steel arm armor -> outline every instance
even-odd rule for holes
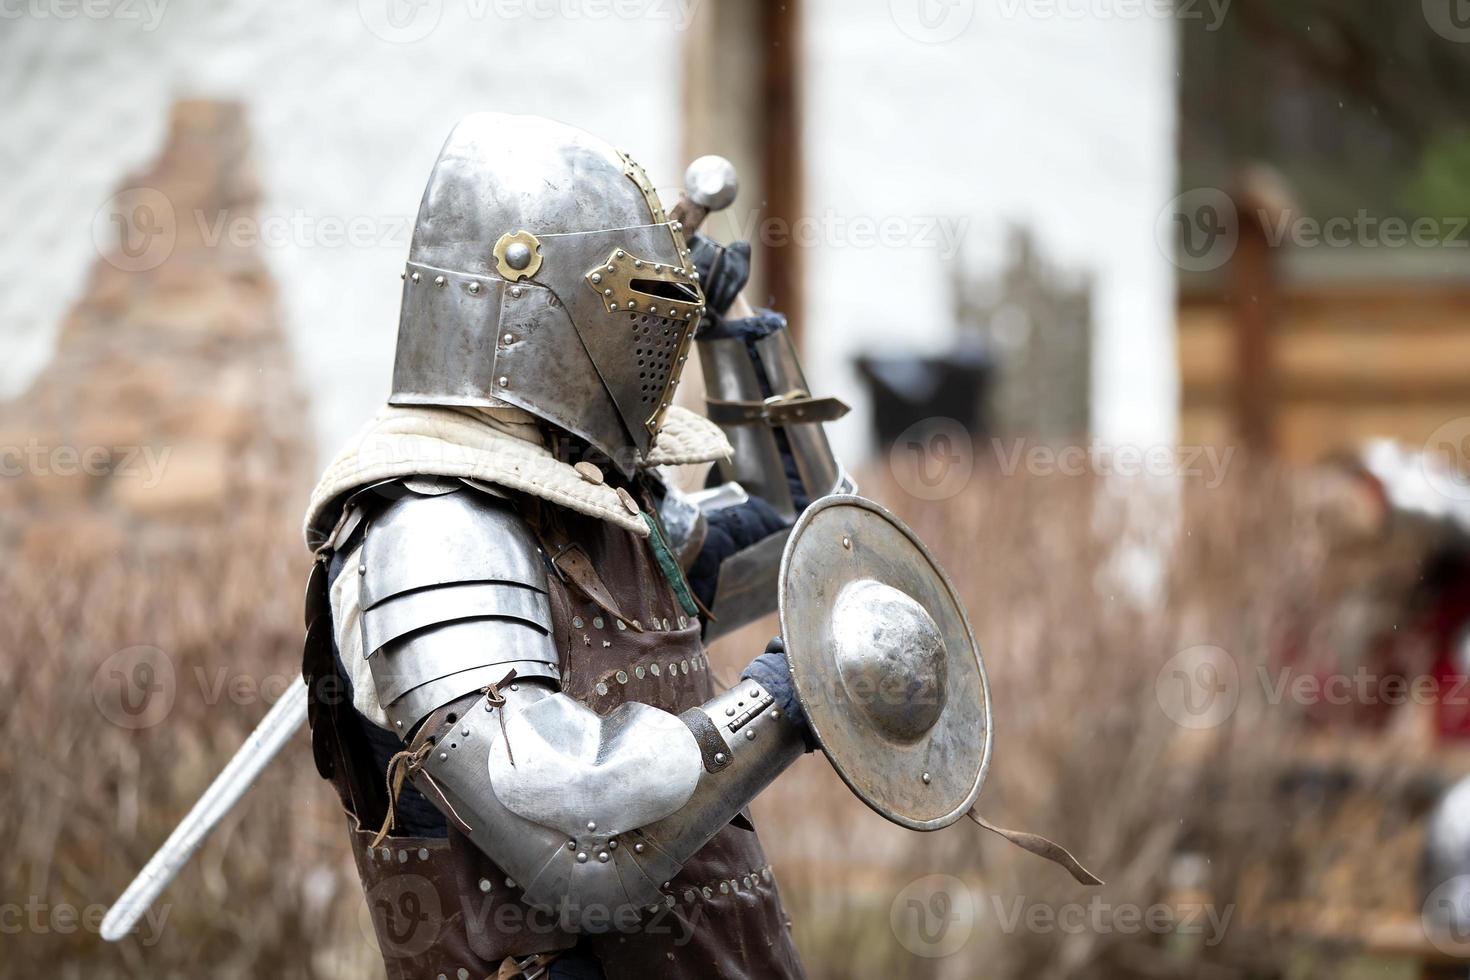
[[[362,556],[364,653],[374,661],[372,677],[390,718],[414,751],[413,783],[521,887],[529,904],[556,913],[567,927],[596,932],[616,927],[641,909],[663,901],[662,884],[804,750],[802,729],[775,707],[772,696],[751,680],[680,716],[632,701],[601,717],[559,690],[561,659],[551,632],[546,567],[531,533],[504,501],[467,487],[431,496],[411,494],[390,503],[367,527]]]

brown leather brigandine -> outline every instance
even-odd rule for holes
[[[390,980],[494,977],[503,958],[567,949],[579,938],[556,927],[553,916],[527,907],[514,883],[450,824],[448,838],[430,839],[390,836],[376,849],[368,847],[388,805],[383,773],[375,768],[361,732],[362,718],[342,695],[345,685],[334,657],[326,563],[319,560],[309,587],[304,672],[312,691],[311,721],[317,765],[337,790],[349,820],[352,846],[367,897],[367,904]],[[639,701],[678,715],[707,701],[716,694],[696,620],[683,613],[646,540],[600,521],[523,498],[517,506],[545,540],[571,541],[580,546],[617,609],[645,630],[619,629],[614,618],[575,585],[553,573],[550,578],[554,636],[563,659],[563,691],[602,715],[627,701]],[[584,942],[599,958],[608,980],[667,978],[798,978],[804,976],[769,864],[747,817],[738,817],[698,852],[666,887],[663,907],[645,912],[634,930],[588,935]]]

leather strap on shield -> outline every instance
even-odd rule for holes
[[[966,815],[981,827],[999,835],[1019,847],[1065,868],[1078,883],[1089,886],[1104,885],[1103,881],[1089,871],[1065,848],[1042,836],[998,827],[985,820],[976,809],[972,808]]]

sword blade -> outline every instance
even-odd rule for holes
[[[115,942],[127,935],[151,905],[188,862],[212,830],[235,805],[304,721],[307,713],[307,690],[304,682],[292,686],[276,703],[213,782],[104,917],[100,933],[106,941]]]

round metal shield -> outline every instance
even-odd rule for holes
[[[983,664],[966,613],[946,576],[911,530],[879,505],[855,495],[831,495],[809,506],[793,528],[782,558],[779,591],[781,629],[796,691],[813,731],[835,769],[857,796],[890,821],[919,831],[946,827],[971,810],[981,790],[991,755],[989,687]]]

